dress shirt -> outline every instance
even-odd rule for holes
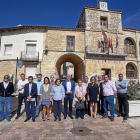
[[[128,81],[126,80],[118,81],[120,80],[116,81],[115,83],[117,90],[118,93],[127,93],[127,91]],[[118,86],[120,83],[123,87],[123,89],[117,89],[121,86]]]
[[[52,90],[53,90],[52,96],[54,100],[62,100],[63,97],[65,97],[65,91],[63,85],[59,85],[58,87],[55,85],[54,85]]]
[[[70,92],[71,90],[71,81],[68,82],[67,80],[67,91]]]
[[[3,82],[4,88],[6,89],[9,83],[9,80],[7,83]]]
[[[88,83],[84,82],[81,84],[86,87],[86,94],[87,92]]]
[[[34,83],[38,84],[37,85],[37,95],[40,95],[40,88],[43,83],[44,83],[41,79],[41,81],[35,81]]]
[[[23,82],[23,80],[19,80],[18,83],[18,89],[19,93],[24,93],[24,88],[20,85],[24,85],[28,83],[28,80],[24,80]]]
[[[109,80],[107,83],[103,82],[102,84],[103,92],[103,96],[109,96],[114,95],[117,91],[116,86],[115,88],[115,83]]]

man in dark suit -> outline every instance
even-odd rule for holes
[[[14,91],[14,87],[12,82],[9,82],[9,76],[7,75],[4,76],[4,80],[1,84],[0,82],[0,123],[3,119],[4,121],[4,107],[6,103],[6,117],[7,121],[11,121],[10,117],[11,111],[11,96]]]
[[[75,87],[75,83],[72,79],[71,81],[71,77],[68,73],[67,78],[64,82],[63,80],[62,86],[63,84],[65,91],[64,106],[64,119],[66,119],[67,115],[67,110],[68,100],[69,102],[69,116],[72,120],[73,119],[72,114],[72,106],[74,95]]]
[[[26,120],[23,122],[28,122],[26,121],[30,120],[30,104],[31,106],[31,111],[32,121],[35,122],[35,103],[37,92],[37,86],[34,82],[33,84],[33,78],[34,77],[30,76],[28,78],[29,83],[27,84],[25,84],[24,93],[25,99],[24,97],[25,101],[26,115]]]

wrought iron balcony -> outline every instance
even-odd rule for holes
[[[108,58],[106,59],[113,59],[111,58],[118,59],[123,58],[123,59],[128,56],[128,55],[125,50],[125,48],[123,48],[117,47],[119,48],[113,47],[112,51],[111,48],[109,48],[105,46],[106,47],[101,47],[90,45],[88,46],[86,46],[86,53],[89,58],[96,58],[101,59],[106,58],[104,59]]]
[[[38,61],[39,59],[39,52],[33,51],[29,51],[25,52],[27,51],[22,51],[21,54],[21,59],[24,60],[34,60]]]

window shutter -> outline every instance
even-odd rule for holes
[[[26,67],[26,77],[31,76],[35,77],[36,75],[36,71],[37,67]]]
[[[4,54],[12,54],[12,45],[5,45],[5,50]]]
[[[36,50],[36,44],[27,44],[27,52],[35,52]]]

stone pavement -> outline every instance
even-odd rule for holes
[[[0,140],[41,140],[45,139],[49,140],[53,139],[58,140],[75,140],[79,139],[86,140],[91,140],[95,139],[100,140],[131,140],[135,139],[140,140],[140,133],[136,130],[131,127],[128,123],[123,121],[122,118],[118,118],[116,117],[114,122],[109,122],[111,121],[107,118],[108,119],[102,119],[101,116],[97,116],[97,119],[92,119],[87,115],[85,115],[85,119],[83,120],[80,119],[76,120],[75,119],[71,120],[68,116],[66,120],[63,119],[63,115],[61,122],[56,122],[52,121],[54,120],[53,114],[50,118],[50,121],[43,122],[41,118],[41,114],[36,120],[36,122],[32,122],[32,120],[28,121],[29,122],[24,122],[25,118],[25,113],[17,120],[13,121],[8,125],[3,128],[0,132]],[[75,127],[78,127],[81,126],[89,128],[91,131],[90,135],[82,136],[76,135],[71,133],[70,130]]]

